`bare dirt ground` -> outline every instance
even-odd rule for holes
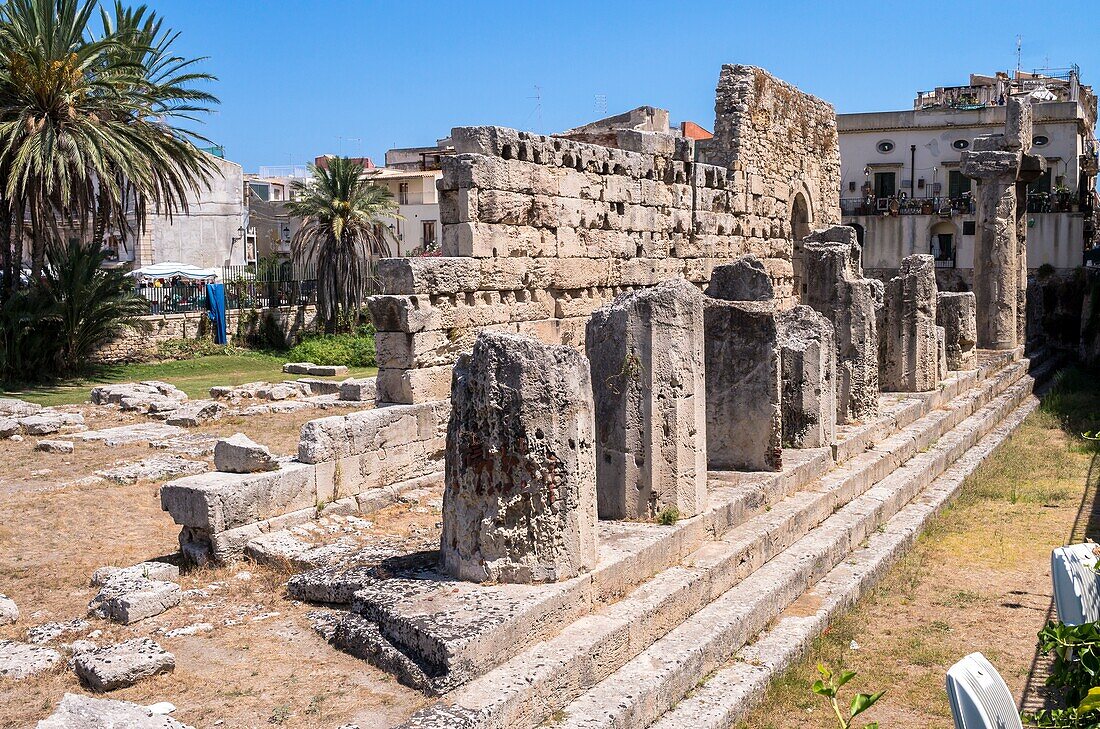
[[[945,672],[959,657],[980,650],[998,669],[1015,696],[1028,709],[1042,708],[1045,660],[1035,655],[1036,633],[1053,614],[1049,565],[1051,548],[1097,535],[1093,504],[1096,476],[1093,452],[1079,438],[1066,433],[1050,410],[1030,415],[1014,436],[965,483],[960,498],[923,533],[917,547],[896,564],[877,588],[815,642],[812,652],[772,686],[760,707],[741,725],[741,729],[793,729],[797,727],[836,727],[836,719],[826,703],[809,691],[819,663],[860,672],[842,696],[887,689],[887,695],[857,722],[858,726],[877,719],[883,727],[906,729],[948,728],[953,726],[944,685]]]
[[[113,698],[145,704],[169,700],[179,708],[173,716],[196,727],[323,727],[357,721],[362,727],[384,727],[399,723],[427,700],[363,661],[333,649],[310,626],[306,613],[316,608],[286,599],[284,571],[245,562],[232,568],[194,570],[183,574],[184,602],[163,614],[127,627],[89,617],[98,646],[147,635],[176,655],[176,671],[109,694]],[[47,454],[33,450],[37,438],[28,437],[21,443],[5,441],[0,449],[0,591],[14,599],[22,611],[19,623],[0,628],[0,637],[25,641],[27,628],[47,622],[84,618],[96,589],[88,584],[93,570],[106,565],[126,566],[176,552],[178,527],[159,506],[159,483],[120,485],[109,482],[83,483],[78,480],[111,465],[167,453],[143,443],[113,447],[77,441],[74,454]],[[86,692],[64,662],[46,675],[17,682],[0,679],[0,727],[25,727],[48,715],[65,692]],[[295,453],[301,423],[346,410],[312,410],[285,414],[227,418],[189,431],[226,435],[241,431],[280,454]],[[439,511],[426,503],[398,504],[370,516],[378,534],[400,538],[414,529],[433,528]],[[146,417],[88,405],[62,408],[82,412],[91,430],[148,421]],[[172,630],[206,623],[191,635],[164,635]],[[85,637],[75,634],[62,638],[59,643]]]

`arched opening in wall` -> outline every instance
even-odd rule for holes
[[[792,252],[792,261],[794,292],[801,299],[805,292],[805,285],[802,279],[802,240],[810,234],[810,213],[807,201],[803,193],[799,192],[794,195],[791,211],[790,229],[793,243]]]
[[[928,251],[934,258],[936,268],[955,268],[956,256],[957,232],[953,223],[946,221],[942,221],[932,226],[929,233],[929,246]]]

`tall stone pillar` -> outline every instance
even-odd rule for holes
[[[697,287],[683,279],[678,279],[622,295],[594,313],[587,323],[585,346],[591,367],[596,417],[596,474],[599,517],[607,519],[648,519],[673,506],[682,518],[694,516],[705,508],[707,492],[705,381],[703,367],[703,296]]]
[[[925,254],[914,254],[903,259],[899,275],[888,282],[885,291],[884,355],[881,386],[885,390],[903,392],[921,392],[935,389],[939,380],[939,348],[936,329],[937,289],[933,256]]]
[[[1006,350],[1015,348],[1017,344],[1018,253],[1017,246],[1017,207],[1016,184],[1021,156],[1019,152],[984,150],[964,153],[960,169],[963,174],[977,181],[976,206],[977,225],[974,256],[973,287],[976,299],[978,347],[983,349]]]
[[[588,359],[573,347],[544,344],[536,340],[511,334],[483,332],[478,335],[471,354],[461,356],[454,369],[451,394],[452,410],[447,436],[441,553],[445,570],[462,580],[528,583],[564,580],[591,569],[597,562],[594,412]]]
[[[876,317],[877,282],[863,278],[860,260],[861,252],[853,227],[834,226],[814,232],[803,241],[804,294],[802,302],[820,313],[833,324],[837,356],[837,422],[841,424],[856,422],[875,416],[878,411],[879,382],[878,339]]]

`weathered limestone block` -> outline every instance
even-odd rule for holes
[[[338,392],[340,400],[370,402],[374,403],[376,396],[376,380],[373,376],[368,378],[350,378],[338,384]]]
[[[72,441],[56,440],[45,440],[40,440],[36,443],[35,450],[48,453],[65,454],[70,454],[74,452],[75,446]]]
[[[164,562],[148,561],[123,568],[115,566],[107,566],[96,569],[91,578],[90,585],[95,586],[101,586],[106,584],[111,578],[122,575],[126,575],[130,577],[144,577],[151,580],[158,580],[178,583],[180,578],[179,566]]]
[[[61,660],[61,655],[55,650],[43,647],[10,640],[0,640],[0,677],[10,680],[20,680],[44,672]]]
[[[596,562],[595,423],[588,359],[573,347],[546,345],[530,338],[498,333],[481,333],[470,355],[464,355],[455,366],[451,397],[452,411],[448,429],[441,550],[444,569],[461,579],[476,581],[543,582],[567,579],[592,568]]]
[[[730,301],[753,301],[770,300],[775,298],[775,292],[770,276],[763,263],[756,256],[746,255],[736,259],[731,263],[715,267],[706,293],[709,297]]]
[[[648,519],[673,506],[684,518],[699,514],[706,502],[705,385],[703,370],[703,297],[697,287],[681,279],[621,295],[592,315],[587,327],[585,346],[591,365],[596,417],[597,496],[600,519]]]
[[[1006,124],[1004,137],[1007,148],[1011,150],[1028,150],[1032,147],[1033,131],[1033,112],[1030,100],[1025,98],[1009,96],[1006,100]]]
[[[837,423],[844,424],[864,420],[877,414],[879,389],[878,338],[876,318],[877,283],[863,277],[860,262],[861,252],[853,227],[833,226],[813,233],[803,241],[803,303],[812,307],[832,322],[837,349]]]
[[[709,298],[705,304],[704,319],[707,449],[708,467],[717,470],[781,470],[781,390],[776,306],[770,302],[728,302]]]
[[[834,442],[837,412],[836,397],[836,351],[832,323],[809,306],[797,306],[780,314],[778,324],[782,389],[782,439],[784,447],[803,448],[827,447]]]
[[[975,348],[977,336],[976,327],[976,305],[974,292],[939,292],[936,311],[937,323],[945,329],[945,346],[948,369],[954,371],[978,369],[977,352]]]
[[[0,625],[17,622],[19,618],[19,611],[15,601],[3,594],[0,594]]]
[[[62,622],[48,622],[27,629],[27,638],[30,643],[37,644],[51,643],[60,639],[87,633],[91,627],[88,621],[80,619],[74,619]]]
[[[108,579],[95,597],[89,604],[89,613],[126,625],[158,615],[179,604],[181,597],[181,587],[173,582],[152,579],[125,573],[121,573]]]
[[[124,727],[128,729],[193,729],[169,716],[157,713],[153,710],[157,706],[147,707],[129,702],[94,698],[81,695],[66,693],[53,714],[37,724],[37,729],[105,729],[109,727]]]
[[[243,433],[237,433],[230,437],[218,441],[215,446],[214,459],[216,470],[220,472],[237,473],[251,473],[278,470],[278,462],[267,447],[254,442]]]
[[[117,644],[85,651],[76,655],[73,662],[75,673],[85,685],[97,692],[105,692],[130,686],[143,679],[162,673],[172,672],[175,667],[175,657],[149,638],[137,638]]]
[[[884,366],[881,374],[883,390],[902,392],[921,392],[935,389],[939,380],[939,350],[936,335],[936,311],[937,293],[934,258],[929,254],[914,254],[903,259],[898,276],[887,282],[885,294]]]
[[[937,350],[938,378],[942,381],[948,377],[948,369],[946,351],[946,333],[945,328],[941,326],[936,327]]]

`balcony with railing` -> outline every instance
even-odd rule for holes
[[[911,198],[898,196],[886,197],[869,196],[860,198],[841,198],[842,216],[889,216],[912,215],[936,215],[940,217],[947,217],[974,213],[973,199],[968,195],[955,198],[943,197],[915,197]]]

